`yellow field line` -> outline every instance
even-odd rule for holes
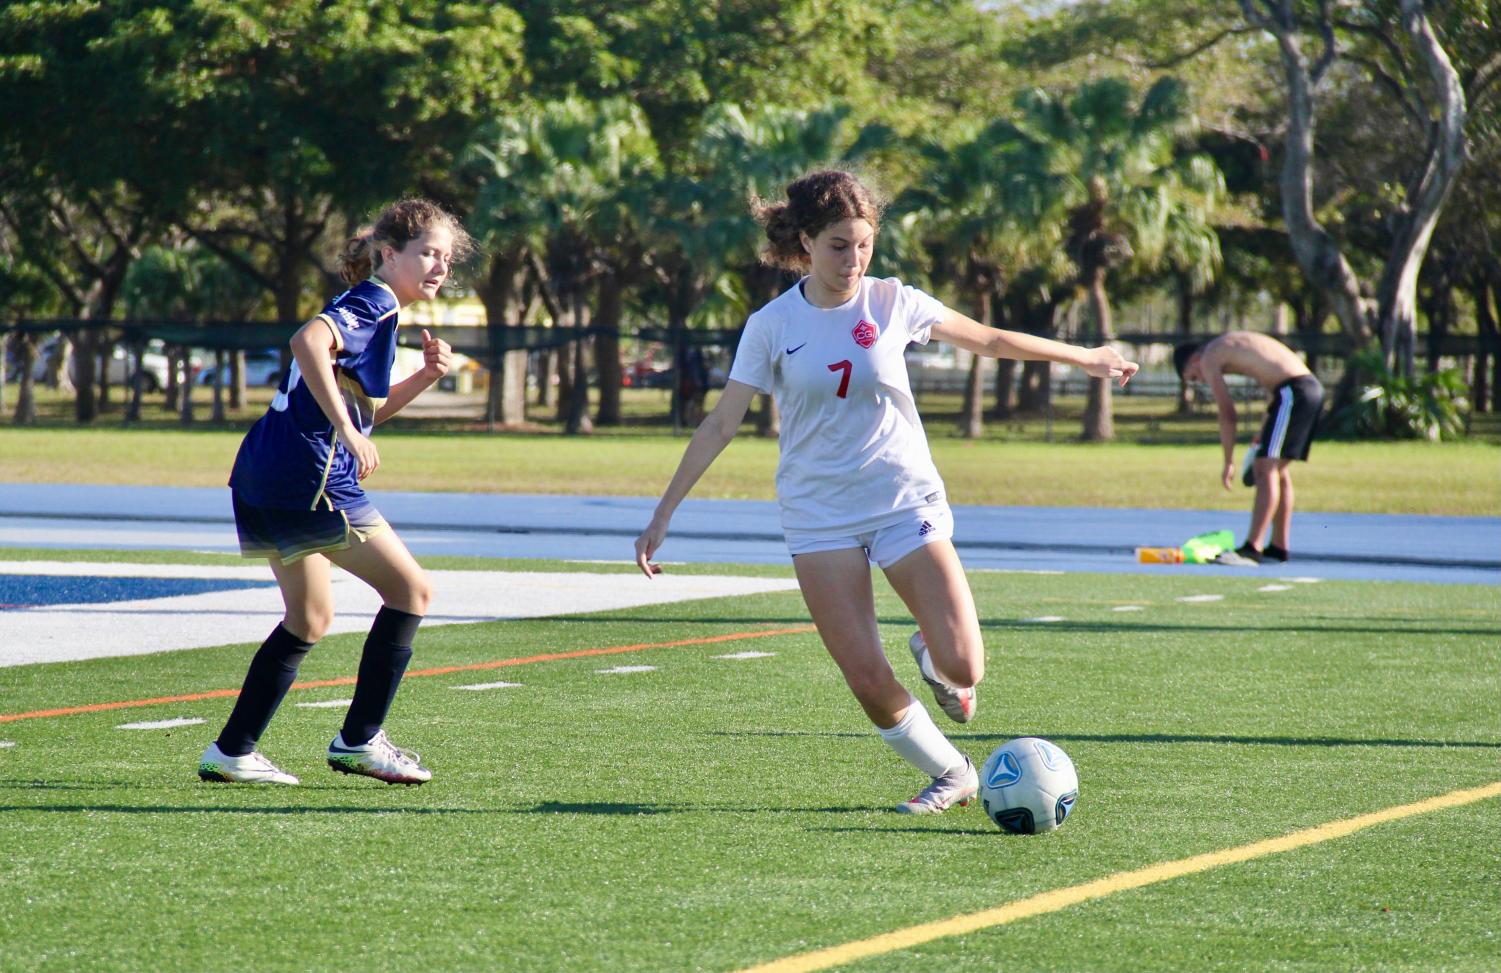
[[[1106,876],[1083,884],[1042,893],[995,908],[923,924],[832,947],[794,955],[738,971],[742,973],[809,973],[953,936],[961,935],[1056,911],[1082,902],[1224,866],[1339,838],[1379,824],[1459,806],[1501,795],[1501,781],[1476,788],[1459,790],[1425,800],[1333,822],[1267,840]]]

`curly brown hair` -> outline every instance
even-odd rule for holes
[[[442,226],[450,231],[452,238],[452,259],[455,264],[461,263],[474,251],[474,242],[457,219],[436,203],[422,198],[407,198],[387,206],[371,224],[361,227],[345,243],[337,259],[340,277],[351,286],[367,278],[381,267],[380,247],[389,244],[402,251],[406,244],[432,228]]]
[[[808,174],[787,185],[784,200],[769,203],[758,197],[751,199],[753,217],[764,226],[768,242],[761,255],[763,263],[796,271],[806,271],[811,259],[800,241],[802,232],[813,238],[831,224],[846,219],[864,219],[874,229],[878,228],[884,202],[850,172],[842,170],[820,170]]]

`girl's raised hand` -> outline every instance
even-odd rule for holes
[[[451,366],[452,355],[451,346],[444,340],[433,338],[425,327],[422,331],[422,339],[424,358],[423,374],[434,382],[447,374]]]

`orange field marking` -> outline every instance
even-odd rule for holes
[[[717,644],[726,642],[811,632],[815,630],[812,624],[787,628],[730,633],[716,636],[651,643],[645,643],[549,653],[463,665],[437,667],[407,672],[405,678],[416,678],[462,672],[490,670],[534,663],[626,653],[665,648]],[[64,707],[0,715],[0,723],[31,719],[92,713],[173,703],[189,702],[238,696],[239,689],[223,689],[195,693]],[[353,685],[357,680],[352,677],[293,683],[291,690],[348,685]]]

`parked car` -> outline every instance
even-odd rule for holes
[[[277,348],[245,352],[243,371],[246,385],[250,387],[275,387],[279,385],[282,375],[280,353]],[[197,380],[200,385],[211,386],[219,384],[219,375],[217,367],[211,365],[200,372]],[[226,368],[225,378],[227,382],[229,373]]]
[[[114,385],[126,385],[128,377],[141,383],[144,392],[156,392],[162,390],[167,385],[168,360],[163,342],[153,339],[147,343],[141,358],[140,369],[132,375],[131,370],[135,364],[134,357],[123,344],[114,345],[107,366],[107,378]],[[36,360],[32,370],[34,380],[45,380],[48,363],[60,338],[55,335],[38,345]],[[7,381],[19,381],[19,364],[11,356],[7,361]],[[76,383],[77,367],[70,354],[67,367],[70,380]],[[189,361],[190,374],[197,372],[201,361],[196,354]]]

